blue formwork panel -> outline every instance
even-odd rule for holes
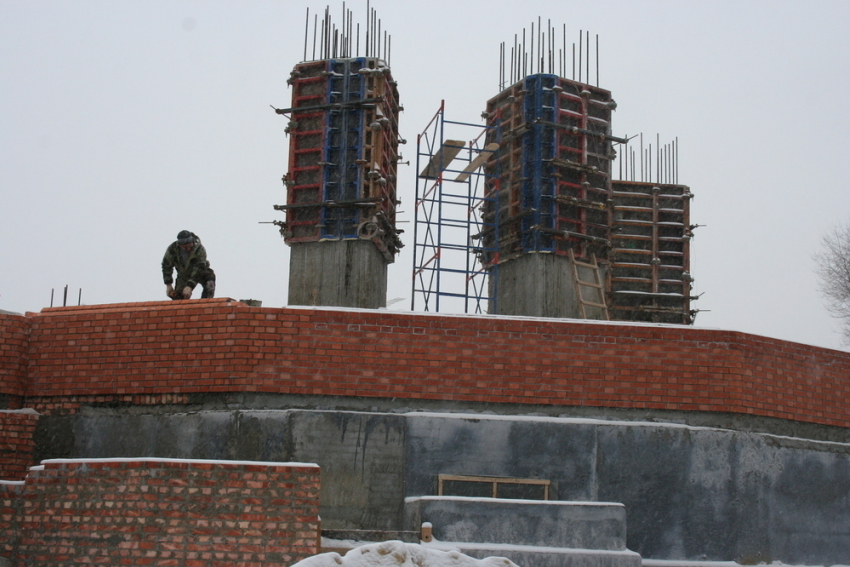
[[[324,201],[352,201],[362,196],[362,181],[360,160],[363,154],[364,112],[361,106],[333,108],[327,112],[327,124],[328,134],[324,153],[325,157]],[[366,58],[328,60],[328,102],[332,104],[343,104],[365,99],[365,79],[358,71],[366,66]],[[357,238],[357,228],[361,219],[357,207],[323,207],[322,217],[321,239],[346,239]]]
[[[524,136],[522,157],[523,161],[522,204],[527,213],[522,221],[522,247],[524,252],[537,251],[554,251],[554,242],[550,236],[541,232],[539,228],[552,228],[555,223],[556,206],[553,198],[556,194],[556,179],[551,176],[551,160],[555,157],[557,148],[557,131],[551,124],[543,124],[540,120],[554,124],[557,114],[557,102],[556,93],[551,89],[557,84],[558,76],[541,74],[526,77],[524,81],[524,106],[525,122],[531,126],[528,132]]]

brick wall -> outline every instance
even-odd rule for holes
[[[0,480],[0,558],[11,558],[18,545],[20,537],[19,526],[21,518],[20,514],[23,502],[24,481],[8,481]]]
[[[29,467],[33,465],[32,457],[35,446],[34,433],[40,416],[32,410],[0,410],[0,480],[23,480]]]
[[[32,470],[24,485],[0,485],[0,541],[17,541],[16,549],[8,544],[0,549],[15,567],[36,564],[46,566],[78,564],[208,566],[248,566],[272,564],[289,565],[317,552],[319,467],[296,463],[251,463],[195,460],[115,459],[111,460],[45,461],[41,467]],[[19,510],[18,523],[5,519]]]
[[[28,355],[26,403],[41,412],[72,412],[79,404],[100,401],[151,403],[206,392],[258,392],[369,397],[732,412],[850,427],[850,353],[729,331],[683,327],[499,317],[454,316],[378,311],[278,308],[255,308],[227,299],[53,308],[32,316]]]
[[[27,317],[0,313],[0,409],[16,409],[21,407],[20,402],[24,394],[27,363],[27,353],[31,319]]]

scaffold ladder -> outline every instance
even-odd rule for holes
[[[604,320],[610,320],[608,308],[605,300],[604,289],[602,282],[601,276],[595,254],[591,254],[591,263],[581,262],[576,260],[573,250],[569,249],[569,257],[572,268],[575,284],[577,301],[579,306],[579,311],[583,319],[588,319],[586,307],[593,307],[599,309],[602,314]],[[585,300],[583,292],[584,287],[596,290],[598,301],[596,302]],[[594,281],[581,280],[579,268],[585,268],[591,271],[593,275]]]

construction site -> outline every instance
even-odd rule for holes
[[[55,307],[20,315],[0,312],[0,565],[290,565],[318,553],[395,540],[481,557],[504,556],[522,567],[671,567],[711,564],[837,565],[850,563],[850,353],[738,332],[693,327],[697,309],[690,249],[696,226],[691,215],[692,189],[679,181],[679,141],[616,132],[614,94],[599,85],[599,38],[540,18],[493,49],[499,52],[498,82],[480,117],[452,117],[443,102],[413,141],[402,140],[399,125],[404,89],[393,78],[390,36],[370,6],[363,26],[344,8],[342,18],[307,13],[303,55],[289,74],[290,101],[271,115],[289,135],[288,160],[276,225],[289,253],[288,307],[228,298]],[[413,248],[410,312],[387,311],[387,269],[404,245]],[[410,229],[399,229],[399,146],[415,144],[415,201]]]

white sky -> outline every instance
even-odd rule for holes
[[[213,2],[0,1],[0,310],[34,311],[62,301],[63,287],[69,285],[69,303],[91,304],[165,299],[159,263],[166,247],[184,227],[201,236],[218,277],[218,296],[261,299],[264,306],[284,306],[287,299],[288,249],[273,226],[257,223],[283,218],[271,206],[286,202],[280,178],[287,169],[286,120],[268,106],[289,107],[288,74],[303,55],[305,10],[322,13],[327,3],[292,1]],[[392,68],[405,110],[400,119],[404,158],[415,161],[415,139],[445,98],[448,119],[477,123],[488,99],[497,93],[499,45],[541,17],[575,38],[581,28],[601,37],[600,86],[611,90],[617,103],[613,133],[679,139],[680,181],[693,189],[692,222],[700,224],[692,249],[692,269],[700,312],[696,326],[731,329],[833,348],[839,347],[838,324],[823,307],[811,258],[824,231],[840,221],[850,221],[850,186],[845,177],[850,85],[850,1],[581,2],[488,0],[419,2],[374,0],[383,28],[392,35]],[[401,168],[399,191],[406,248],[390,270],[388,299],[405,298],[390,309],[410,308],[414,165]],[[345,4],[363,24],[366,1]],[[335,1],[330,8],[338,23],[343,5]]]

